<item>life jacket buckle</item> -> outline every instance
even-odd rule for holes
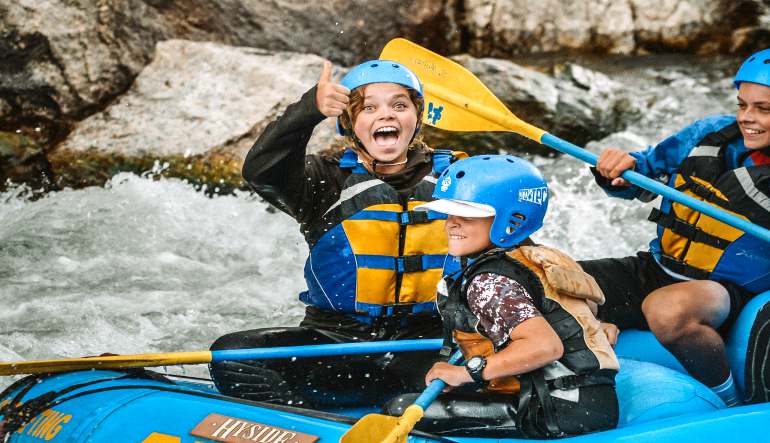
[[[422,256],[418,255],[413,255],[409,256],[400,256],[395,258],[396,264],[396,268],[397,272],[402,273],[420,272],[426,269],[423,263]]]
[[[400,224],[403,225],[420,224],[425,223],[430,221],[427,211],[408,211],[400,213]]]
[[[552,389],[563,390],[569,390],[577,388],[581,386],[582,377],[575,375],[570,375],[566,376],[562,376],[552,380],[548,380],[548,384]]]

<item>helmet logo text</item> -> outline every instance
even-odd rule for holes
[[[518,193],[518,201],[524,201],[536,204],[541,205],[545,203],[548,197],[548,191],[547,187],[541,187],[537,188],[528,188],[520,189]]]

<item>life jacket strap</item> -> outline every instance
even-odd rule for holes
[[[411,225],[428,223],[437,220],[443,220],[448,217],[444,214],[433,211],[411,211],[399,212],[379,210],[364,210],[355,214],[348,219],[353,220],[371,220],[396,222],[402,225]]]
[[[432,170],[434,174],[439,175],[451,164],[454,157],[453,151],[449,150],[441,149],[434,149],[431,154],[433,166]]]
[[[720,147],[735,139],[741,135],[739,125],[737,123],[732,123],[718,130],[706,135],[700,142],[699,145],[719,146]]]
[[[358,154],[351,149],[346,149],[341,158],[340,159],[339,167],[342,169],[350,169],[352,173],[359,174],[369,174],[364,165],[358,161]]]
[[[392,257],[393,256],[378,255],[356,254],[355,256],[359,268],[378,269],[389,269],[394,270],[399,273],[404,273],[421,272],[430,269],[442,269],[446,256],[438,254],[415,255]]]
[[[410,303],[391,305],[357,304],[356,314],[350,314],[355,320],[368,325],[380,325],[387,321],[401,322],[402,326],[411,319],[420,315],[433,314],[435,311],[435,303],[431,302],[423,303]]]
[[[696,242],[706,244],[712,247],[723,250],[727,248],[732,242],[728,240],[706,233],[700,228],[675,217],[672,214],[663,212],[654,207],[647,219],[665,228],[670,230],[676,234]]]
[[[664,254],[660,254],[659,260],[661,265],[673,272],[697,280],[708,280],[711,273],[702,269],[694,267],[682,261]]]
[[[682,191],[680,192],[689,191],[707,202],[729,209],[729,202],[722,198],[705,186],[683,175],[682,179],[686,181],[675,189]]]
[[[570,375],[564,376],[551,380],[547,380],[547,384],[549,389],[553,390],[557,389],[562,390],[569,390],[577,388],[589,386],[606,385],[615,386],[615,377],[614,371],[599,370],[595,373],[578,375]]]
[[[516,421],[518,429],[528,438],[556,438],[566,435],[559,428],[555,408],[551,399],[549,390],[542,368],[519,376],[520,387],[518,407],[516,413]]]
[[[407,211],[399,214],[400,219],[399,222],[401,225],[405,225],[422,224],[431,222],[435,220],[442,220],[447,218],[446,214],[442,214],[434,211]]]

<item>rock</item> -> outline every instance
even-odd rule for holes
[[[0,44],[0,52],[6,61],[0,69],[0,96],[13,107],[15,120],[9,124],[42,126],[51,137],[47,142],[55,142],[56,136],[66,132],[70,123],[98,109],[114,97],[128,88],[135,75],[150,59],[154,39],[161,38],[162,34],[152,27],[152,9],[140,2],[131,2],[99,0],[47,1],[22,0],[0,4],[0,34],[5,35]]]
[[[265,51],[256,49],[177,40],[158,43],[155,57],[136,79],[129,91],[106,109],[77,124],[71,134],[49,156],[55,176],[61,185],[74,186],[101,184],[116,172],[126,170],[142,173],[166,164],[164,174],[187,178],[197,183],[219,188],[223,191],[242,186],[240,170],[243,157],[263,128],[286,107],[314,85],[321,70],[323,59],[314,55]],[[331,118],[318,127],[310,145],[312,150],[326,147],[335,140],[333,123]]]
[[[33,138],[28,137],[21,133],[0,132],[0,190],[5,190],[7,183],[25,183],[35,188],[49,189],[50,170],[42,147],[36,144]]]
[[[386,41],[398,35],[423,35],[421,24],[441,21],[442,4],[425,0],[415,2],[383,0],[350,4],[343,2],[322,2],[303,4],[288,0],[269,2],[254,0],[53,0],[43,2],[32,0],[0,3],[0,57],[7,61],[0,68],[0,98],[14,104],[22,113],[17,115],[18,122],[33,120],[39,125],[59,125],[86,117],[107,105],[113,98],[127,90],[136,75],[152,58],[156,42],[173,38],[208,41],[276,50],[310,52],[350,65],[365,58],[375,58]]]
[[[602,137],[621,128],[615,110],[625,106],[625,113],[635,112],[635,108],[621,93],[621,86],[604,75],[574,64],[567,64],[560,67],[554,76],[520,66],[508,61],[488,58],[476,58],[465,55],[452,58],[472,72],[520,119],[579,145]],[[473,152],[502,150],[511,151],[534,151],[548,153],[552,151],[522,137],[508,133],[451,133],[433,130],[426,132],[426,142],[444,147],[462,148]]]
[[[465,25],[469,43],[468,51],[475,56],[507,57],[513,54],[570,50],[626,54],[653,51],[691,51],[705,53],[725,52],[730,50],[741,37],[733,37],[733,31],[743,27],[762,28],[759,2],[751,0],[592,0],[577,2],[569,0],[545,0],[535,3],[524,0],[467,0],[464,4]]]

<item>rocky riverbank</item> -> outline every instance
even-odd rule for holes
[[[219,193],[243,186],[239,171],[242,157],[262,128],[316,81],[324,57],[336,62],[336,75],[342,75],[349,66],[376,55],[391,37],[404,36],[454,58],[479,76],[519,117],[580,144],[620,131],[628,122],[640,119],[647,106],[629,86],[580,64],[586,53],[641,55],[657,52],[683,51],[707,56],[744,53],[768,45],[767,5],[756,1],[698,0],[547,0],[535,6],[523,1],[484,0],[315,2],[240,0],[50,0],[23,0],[0,5],[0,190],[8,180],[42,188],[77,187],[102,184],[118,171],[154,172],[185,178]],[[434,130],[425,132],[427,142],[441,146],[487,150],[536,148],[512,134],[446,134]],[[318,127],[311,143],[314,150],[338,144],[330,121]],[[527,56],[555,52],[554,60],[574,60],[578,63],[551,63],[547,66],[527,62]]]

